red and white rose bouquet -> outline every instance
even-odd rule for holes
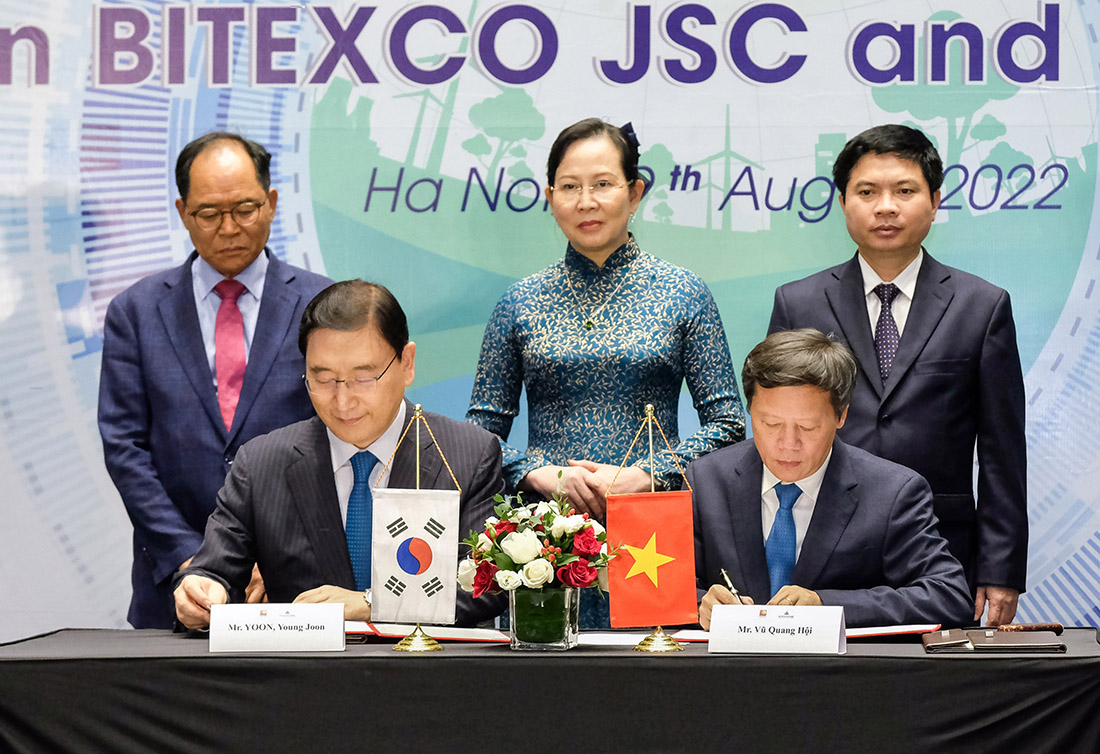
[[[470,556],[459,564],[458,577],[460,587],[475,597],[488,593],[494,594],[523,587],[534,589],[564,587],[586,588],[598,585],[600,571],[615,554],[608,549],[605,528],[587,514],[577,514],[563,494],[556,494],[553,500],[524,505],[520,493],[513,497],[496,496],[495,515],[488,518],[482,532],[471,532],[466,542],[471,548]]]

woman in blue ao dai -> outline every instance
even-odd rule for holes
[[[506,484],[547,499],[560,486],[576,507],[602,521],[607,491],[651,403],[672,447],[670,452],[660,439],[651,469],[647,443],[639,442],[614,484],[613,493],[649,491],[651,471],[658,489],[676,489],[682,484],[680,469],[696,457],[744,438],[744,416],[724,329],[714,300],[705,283],[696,275],[642,251],[627,227],[646,187],[638,174],[638,142],[629,125],[619,129],[593,117],[568,127],[558,136],[549,154],[547,199],[556,220],[569,242],[563,261],[513,284],[500,299],[486,328],[467,419],[501,436]],[[677,433],[679,392],[686,379],[701,427],[681,442]],[[506,443],[523,388],[527,387],[529,443],[525,450]],[[607,603],[585,589],[581,625],[591,627],[607,626]]]

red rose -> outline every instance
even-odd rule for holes
[[[597,580],[598,574],[597,569],[582,559],[574,561],[567,565],[558,568],[556,572],[559,580],[568,587],[584,588],[590,586]]]
[[[477,598],[495,587],[494,575],[499,569],[495,564],[488,560],[482,560],[478,565],[474,580],[472,597]]]
[[[497,537],[501,536],[503,534],[517,531],[517,524],[502,520],[498,520],[495,525],[495,529]]]
[[[575,533],[573,544],[572,553],[582,556],[593,556],[599,554],[601,547],[601,543],[597,538],[593,527],[589,526]]]

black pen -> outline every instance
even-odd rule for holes
[[[742,599],[737,589],[733,585],[725,569],[720,569],[720,573],[728,589],[737,599],[739,604],[745,604]]]

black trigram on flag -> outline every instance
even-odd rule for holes
[[[407,531],[408,527],[403,518],[399,517],[386,526],[387,530],[391,537],[396,537],[402,533]]]
[[[422,585],[427,597],[431,597],[443,590],[444,586],[440,581],[438,577],[433,577]]]
[[[401,581],[395,576],[391,575],[385,584],[385,588],[399,598],[407,586],[405,583]],[[439,589],[442,589],[442,585],[440,585]]]
[[[439,539],[446,529],[447,528],[433,518],[430,518],[424,526],[425,531],[437,539]]]

